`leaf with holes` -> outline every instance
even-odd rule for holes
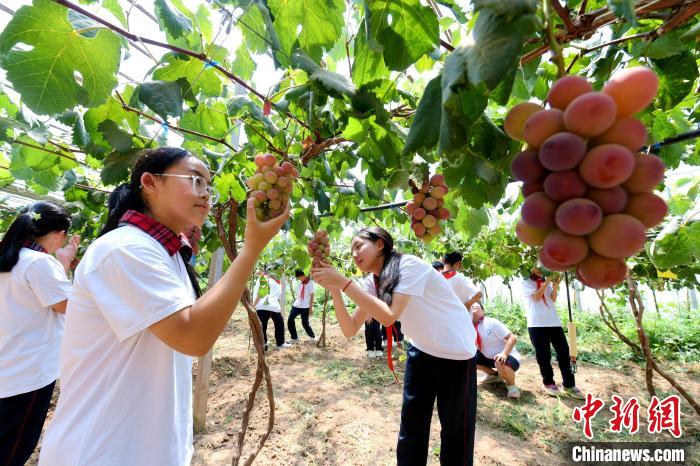
[[[54,114],[77,105],[92,107],[104,102],[117,84],[117,73],[120,61],[121,41],[112,31],[100,29],[93,38],[87,38],[77,33],[69,19],[65,8],[49,0],[35,0],[31,6],[24,6],[18,9],[0,36],[0,65],[7,71],[7,78],[13,85],[14,89],[22,95],[23,102],[33,111],[40,114]]]

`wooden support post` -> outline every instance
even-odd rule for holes
[[[213,354],[213,348],[206,355],[198,358],[197,370],[194,384],[193,407],[193,417],[194,429],[196,433],[204,432],[206,423],[207,403],[209,385]],[[208,283],[207,289],[209,289],[223,276],[223,264],[224,252],[223,248],[218,248],[212,255],[210,263]]]

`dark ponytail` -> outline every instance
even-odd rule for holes
[[[390,234],[384,229],[377,227],[362,228],[356,236],[363,239],[371,241],[375,243],[381,239],[384,245],[382,252],[384,259],[383,265],[379,275],[378,298],[388,305],[392,304],[392,295],[393,291],[399,282],[400,274],[400,259],[401,255],[398,251],[394,250],[394,241]]]
[[[42,201],[33,203],[21,209],[20,214],[12,223],[0,243],[0,272],[10,272],[19,260],[19,255],[24,242],[32,241],[54,231],[68,231],[71,223],[71,216],[65,208],[51,202]]]
[[[108,201],[108,216],[107,221],[99,236],[103,235],[117,228],[120,220],[126,211],[134,210],[145,214],[147,207],[141,191],[141,178],[144,173],[158,174],[163,173],[171,166],[183,159],[195,156],[184,149],[171,147],[161,147],[154,149],[144,150],[134,165],[129,182],[118,186],[110,195]],[[197,296],[199,298],[202,294],[197,275],[191,263],[189,255],[182,250],[180,252],[187,271],[188,276]]]

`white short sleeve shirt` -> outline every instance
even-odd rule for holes
[[[282,288],[280,283],[269,277],[265,277],[269,286],[269,293],[265,296],[261,298],[256,307],[256,309],[266,310],[279,313],[281,312],[281,303],[280,305]]]
[[[76,271],[73,290],[68,303],[60,369],[61,392],[54,416],[46,431],[39,462],[44,466],[72,466],[83,465],[118,466],[127,465],[182,466],[190,464],[193,451],[191,358],[174,350],[151,333],[149,326],[194,303],[195,295],[180,254],[170,256],[163,246],[145,232],[133,226],[123,226],[101,237],[90,246]]]
[[[18,262],[10,272],[0,273],[0,399],[30,392],[46,386],[57,379],[59,370],[59,356],[61,337],[63,333],[64,316],[52,310],[51,306],[67,299],[71,288],[63,267],[56,258],[48,254],[26,248],[21,248]]]
[[[504,350],[506,345],[506,337],[511,334],[510,330],[501,322],[495,318],[486,317],[479,323],[478,328],[479,335],[481,339],[481,353],[487,358],[492,359]],[[509,354],[520,362],[521,357],[515,346]]]
[[[305,309],[310,307],[311,296],[315,290],[315,285],[313,280],[309,279],[309,282],[306,284],[299,282],[297,286],[296,293],[296,299],[293,304],[294,307]],[[304,291],[304,297],[301,296],[302,292],[302,287]]]
[[[457,272],[456,274],[447,280],[450,285],[459,298],[461,302],[465,304],[478,293],[478,290],[474,283],[463,274],[461,272]]]
[[[409,336],[411,344],[422,351],[436,357],[455,360],[468,360],[476,355],[476,333],[469,314],[444,277],[429,264],[415,256],[405,254],[401,256],[399,271],[400,278],[394,292],[409,295],[410,299],[400,317],[402,332]],[[370,275],[364,279],[363,289],[375,295],[373,277]]]
[[[527,278],[522,280],[521,284],[525,305],[526,316],[528,327],[558,327],[562,326],[561,320],[557,313],[552,294],[553,289],[551,283],[547,285],[544,295],[544,299],[537,299],[536,301],[532,295],[537,291],[537,285],[535,280]]]

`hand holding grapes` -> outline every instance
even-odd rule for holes
[[[283,212],[279,215],[266,221],[260,221],[256,215],[256,210],[254,198],[247,199],[247,215],[244,242],[244,247],[259,253],[267,244],[279,231],[283,225],[288,220],[290,213],[290,206],[287,204]]]
[[[317,283],[330,291],[339,291],[352,280],[342,274],[337,270],[327,263],[321,262],[311,269],[311,274],[315,283]]]

